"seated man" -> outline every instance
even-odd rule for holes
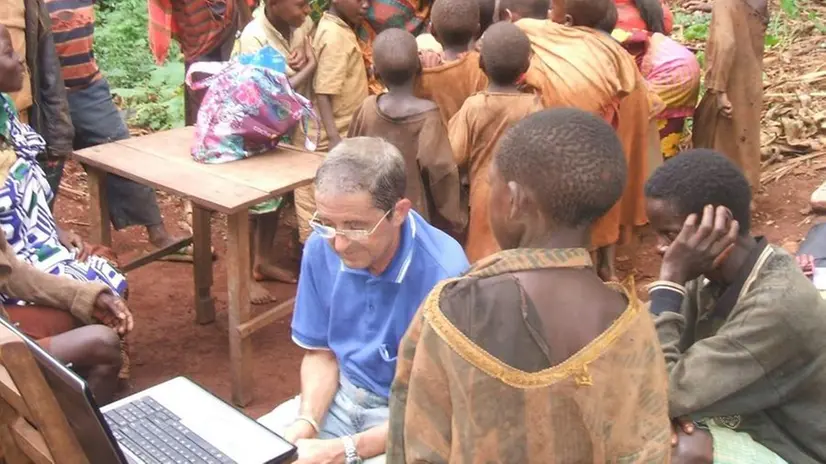
[[[691,150],[674,157],[653,173],[646,186],[647,210],[652,225],[660,237],[660,250],[664,255],[659,280],[650,286],[651,308],[670,375],[669,407],[671,418],[681,418],[674,462],[814,463],[826,461],[826,423],[821,419],[826,405],[826,303],[801,271],[793,257],[759,237],[749,235],[751,192],[744,174],[725,157],[709,150]],[[699,421],[699,431],[684,416]]]
[[[614,205],[624,190],[626,170],[621,143],[610,126],[594,115],[568,108],[542,111],[526,117],[505,133],[490,167],[490,225],[502,251],[476,264],[464,277],[440,283],[427,298],[401,343],[397,374],[392,388],[388,461],[395,463],[633,463],[667,463],[670,445],[666,374],[653,323],[632,291],[602,282],[594,270],[587,249],[592,224]]]
[[[293,340],[307,351],[301,365],[301,394],[260,419],[261,423],[296,443],[300,459],[329,458],[325,462],[351,463],[370,458],[368,462],[383,462],[387,432],[389,390],[395,371],[399,343],[421,302],[440,280],[457,276],[468,268],[468,262],[460,245],[446,234],[431,226],[412,210],[410,200],[403,197],[406,186],[405,162],[399,150],[382,139],[365,137],[346,138],[330,152],[318,171],[314,186],[317,209],[310,222],[313,232],[305,244],[292,327]]]
[[[84,282],[43,272],[17,258],[4,233],[0,231],[0,289],[0,293],[28,302],[29,305],[0,306],[0,316],[16,324],[23,333],[37,340],[41,347],[66,364],[70,364],[75,371],[86,379],[98,402],[104,405],[112,400],[118,384],[118,374],[121,368],[121,347],[119,335],[124,336],[133,328],[132,316],[121,299],[114,295],[108,287],[101,283]]]

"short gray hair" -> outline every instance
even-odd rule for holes
[[[395,146],[383,139],[374,137],[355,137],[342,140],[327,156],[317,171],[315,182],[316,191],[328,194],[335,194],[365,192],[369,193],[375,207],[384,211],[392,209],[398,200],[404,197],[406,186],[406,172],[404,158]]]

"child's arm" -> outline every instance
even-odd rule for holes
[[[333,114],[331,95],[319,94],[317,96],[317,104],[322,124],[328,136],[329,144],[329,149],[331,149],[341,142],[341,138],[338,132]]]
[[[467,202],[462,200],[462,192],[459,175],[446,129],[440,117],[436,117],[424,125],[419,135],[418,162],[429,201],[435,208],[431,215],[431,222],[437,227],[442,229],[457,240],[462,241],[468,218]]]
[[[316,70],[317,65],[317,61],[310,42],[305,40],[304,53],[307,60],[303,67],[294,75],[288,80],[293,88],[302,86],[304,83],[309,81],[313,76]]]
[[[313,81],[313,85],[316,96],[317,108],[329,141],[330,150],[341,141],[341,137],[336,126],[332,103],[332,98],[348,90],[343,88],[348,71],[350,50],[346,48],[346,45],[337,40],[329,31],[319,32],[313,47],[317,53],[317,67]]]

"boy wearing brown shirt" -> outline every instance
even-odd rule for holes
[[[416,96],[433,101],[438,105],[443,121],[447,124],[450,119],[461,107],[465,100],[476,92],[484,90],[487,85],[487,78],[479,66],[479,52],[469,50],[470,44],[480,29],[479,7],[475,0],[437,0],[433,7],[431,15],[433,35],[443,48],[443,61],[440,65],[424,69],[418,80],[416,88]]]
[[[375,70],[379,78],[388,89],[386,93],[368,98],[354,117],[350,125],[348,137],[367,136],[384,138],[400,150],[405,159],[407,178],[405,195],[413,204],[413,208],[432,224],[458,239],[463,233],[467,218],[466,203],[460,200],[460,186],[458,173],[444,123],[442,122],[438,107],[432,101],[420,99],[413,95],[414,82],[421,69],[414,37],[404,29],[388,29],[377,36],[373,49]]]
[[[507,129],[530,114],[542,109],[541,101],[536,95],[520,93],[516,83],[530,65],[530,43],[526,35],[513,24],[504,22],[495,24],[489,28],[485,35],[481,51],[481,65],[489,80],[488,89],[470,97],[450,121],[448,133],[459,170],[469,178],[470,198],[470,215],[467,239],[465,248],[469,261],[473,263],[498,251],[499,247],[491,232],[487,205],[489,195],[488,168],[497,142]]]
[[[313,48],[317,58],[316,72],[313,80],[314,104],[322,123],[319,136],[318,150],[326,152],[336,146],[347,133],[351,119],[368,95],[368,81],[362,53],[355,30],[364,20],[369,6],[369,0],[332,0],[329,10],[324,13],[319,21],[313,41]],[[312,186],[297,188],[294,193],[300,240],[302,244],[310,234],[309,221],[315,209],[314,196]],[[315,129],[311,128],[309,137],[315,137]]]

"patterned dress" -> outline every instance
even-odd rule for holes
[[[4,183],[0,189],[0,226],[18,258],[45,272],[83,282],[96,282],[106,284],[116,295],[123,296],[127,287],[126,278],[105,258],[92,255],[83,263],[76,259],[76,252],[68,249],[59,242],[56,223],[48,205],[53,195],[42,169],[36,160],[36,156],[47,148],[44,139],[29,126],[19,121],[16,111],[7,96],[3,93],[0,111],[0,152],[14,151],[17,159],[12,163]],[[0,293],[0,302],[8,304],[23,304]]]

